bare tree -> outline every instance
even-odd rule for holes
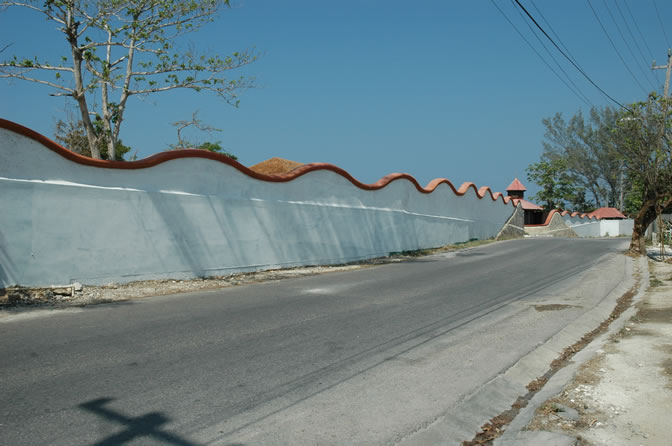
[[[189,127],[193,127],[201,131],[209,133],[216,131],[221,133],[221,129],[209,126],[197,118],[198,111],[195,111],[192,115],[192,119],[187,121],[187,120],[178,121],[170,124],[177,128],[177,136],[178,142],[175,144],[170,146],[172,150],[194,148],[198,148],[199,144],[193,141],[186,140],[182,136],[182,131]]]

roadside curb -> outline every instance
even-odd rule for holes
[[[617,300],[635,286],[634,272],[636,264],[640,277],[635,302],[641,299],[648,284],[648,268],[645,260],[631,259],[625,262],[625,270],[621,281],[603,298],[599,304],[532,350],[510,367],[460,402],[460,412],[451,416],[441,416],[423,429],[414,433],[402,440],[399,444],[406,445],[445,444],[452,440],[470,441],[481,427],[496,414],[501,414],[512,408],[512,403],[517,402],[520,397],[529,393],[527,386],[548,372],[550,364],[560,356],[565,349],[577,342],[586,334],[592,331],[610,316],[616,305]],[[571,363],[557,371],[538,393],[534,395],[507,426],[504,434],[493,443],[497,445],[525,444],[527,437],[516,436],[532,417],[537,406],[549,398],[542,396],[556,393],[570,379],[581,364],[591,358],[597,348],[611,332],[618,329],[636,312],[632,306],[610,324],[608,330],[588,344],[573,357]],[[545,444],[554,445],[573,444],[574,439],[569,443],[564,443],[554,434],[544,433],[530,440],[529,444]],[[480,420],[476,426],[473,421]]]
[[[636,304],[642,300],[649,285],[649,274],[647,258],[642,256],[635,261],[640,277],[637,291],[633,299],[632,305],[620,315],[617,319],[613,320],[606,331],[597,337],[574,356],[571,363],[560,369],[553,375],[542,389],[534,395],[527,406],[521,410],[517,417],[510,423],[503,435],[494,441],[494,445],[499,446],[522,445],[537,445],[541,444],[554,445],[574,445],[577,440],[573,437],[557,433],[551,433],[544,431],[526,431],[522,430],[532,419],[536,410],[548,399],[561,391],[574,377],[581,366],[592,358],[611,336],[623,328],[628,320],[632,318],[637,312]],[[606,298],[600,306],[605,304]]]

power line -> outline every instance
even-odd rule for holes
[[[651,70],[644,70],[643,67],[648,66],[648,63],[645,56],[634,35],[619,5],[618,0],[616,0],[615,4],[619,14],[624,23],[629,34],[638,51],[642,61],[644,62],[641,69],[645,74],[645,76],[650,83],[653,78],[655,82],[655,76]],[[654,90],[658,89],[654,83],[652,83]],[[633,53],[633,58],[637,59],[636,58]]]
[[[572,60],[557,44],[538,23],[534,18],[527,10],[518,0],[514,0],[516,3],[525,13],[532,21],[535,25],[556,48],[594,87],[600,91],[603,95],[616,104],[622,108],[630,110],[607,93],[592,80],[579,65]]]
[[[665,31],[665,27],[661,18],[660,13],[655,0],[653,0],[654,7],[656,11],[658,19],[660,25],[669,48],[670,47],[672,47]]]
[[[591,4],[590,0],[586,0],[599,24],[612,47],[625,67],[632,77],[642,90],[646,96],[647,92],[648,93],[631,70],[630,69],[620,53],[605,28],[597,13]]]
[[[603,3],[612,21],[615,26],[617,31],[620,36],[633,59],[637,59],[632,49],[628,43],[624,35],[611,10],[608,5],[607,1],[603,0]],[[636,63],[640,70],[644,75],[648,82],[652,82],[647,78],[647,73],[643,70],[643,67]],[[656,89],[655,85],[652,84],[653,89]],[[591,2],[588,0],[589,4]],[[641,86],[641,84],[637,83]]]
[[[574,82],[554,56],[543,42],[542,40],[537,34],[534,29],[524,17],[521,11],[516,8],[516,10],[522,19],[528,27],[537,40],[541,45],[567,79],[577,91],[579,95],[585,99],[584,103],[585,102],[590,103],[590,105],[594,107],[594,105],[583,93],[580,89]],[[514,0],[511,0],[512,5]]]
[[[584,102],[588,106],[594,106],[589,100],[583,98],[575,91],[572,88],[554,69],[543,57],[537,50],[528,40],[518,28],[508,17],[504,12],[495,2],[495,0],[490,0],[495,7],[525,42],[557,78],[580,100]]]
[[[651,58],[652,59],[654,59],[653,53],[648,45],[648,44],[641,31],[628,5],[628,1],[624,1],[624,3],[625,7],[629,14],[639,35],[648,51]]]
[[[627,11],[632,20],[633,24],[646,48],[650,57],[650,60],[654,61],[655,59],[653,52],[649,46],[647,41],[638,25],[637,21],[629,7],[628,2],[624,0],[624,4]],[[660,84],[662,84],[662,81],[660,77],[657,72],[653,71],[654,79]]]
[[[559,36],[554,30],[549,22],[545,17],[540,9],[535,4],[534,0],[530,0],[532,5],[539,14],[544,22],[547,26],[553,35],[565,51],[572,59],[575,63],[576,60],[567,47],[562,41]]]

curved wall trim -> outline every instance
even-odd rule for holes
[[[593,216],[585,213],[573,212],[566,211],[562,211],[560,215],[564,217],[564,216],[568,215],[573,218],[577,217],[581,219],[594,220],[599,220],[602,218],[598,216]]]
[[[426,194],[432,193],[439,185],[444,184],[448,185],[456,195],[461,196],[467,193],[468,189],[472,188],[480,200],[488,194],[493,201],[500,199],[505,204],[512,204],[510,197],[504,195],[500,192],[493,192],[490,187],[486,186],[479,188],[472,182],[464,182],[457,190],[448,179],[440,178],[430,181],[424,189],[413,176],[405,173],[391,173],[372,184],[366,184],[357,180],[347,171],[337,166],[327,163],[313,163],[305,164],[284,175],[267,175],[256,172],[224,155],[204,150],[178,150],[161,152],[137,161],[110,161],[90,158],[71,151],[45,136],[14,122],[0,118],[0,127],[34,140],[63,157],[73,162],[83,165],[100,168],[129,170],[150,168],[172,160],[188,158],[202,158],[220,162],[235,168],[245,175],[258,180],[269,182],[289,182],[308,173],[320,170],[328,170],[340,175],[362,190],[378,190],[397,180],[406,180],[412,183],[419,192]]]
[[[591,221],[599,221],[601,217],[595,216],[591,216],[588,214],[583,213],[566,211],[567,210],[561,211],[556,209],[552,209],[549,213],[544,223],[541,224],[527,225],[526,226],[534,227],[547,226],[549,225],[552,219],[555,214],[560,214],[561,217],[570,216],[568,217],[583,219]]]

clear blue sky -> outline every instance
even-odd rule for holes
[[[198,49],[223,55],[253,46],[262,56],[243,73],[256,77],[258,88],[245,92],[237,109],[206,93],[172,92],[131,99],[120,137],[143,157],[166,149],[177,137],[172,122],[189,118],[196,109],[204,122],[224,132],[197,136],[203,140],[218,140],[246,166],[277,156],[301,162],[328,162],[344,168],[363,182],[371,183],[391,172],[407,172],[424,184],[434,178],[445,177],[458,186],[466,180],[501,191],[517,176],[533,192],[537,189],[526,180],[525,167],[539,159],[543,134],[541,119],[559,112],[569,115],[587,107],[539,59],[490,1],[406,1],[234,0],[215,22],[188,38]],[[610,44],[585,0],[554,1],[520,0],[536,18],[539,9],[582,68],[599,86],[623,104],[645,98],[645,91],[637,85]],[[631,71],[647,91],[663,85],[664,70],[649,73],[652,56],[664,65],[672,27],[663,32],[655,7],[665,23],[672,21],[672,2],[655,0],[590,0]],[[52,137],[56,121],[63,117],[68,99],[49,97],[50,88],[34,84],[0,79],[0,116]],[[53,59],[69,50],[54,25],[35,13],[16,9],[0,11],[0,47],[13,43],[2,56],[40,56]],[[590,102],[600,107],[611,103],[584,79],[555,49],[554,55]],[[509,0],[495,0],[507,16],[553,65]],[[637,45],[623,23],[617,5],[625,17]],[[634,59],[620,35],[619,28],[634,52]],[[609,16],[610,10],[619,25],[618,30]]]

